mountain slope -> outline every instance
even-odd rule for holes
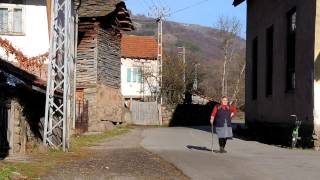
[[[169,21],[165,21],[163,25],[163,29],[164,37],[163,35],[164,50],[176,52],[178,47],[185,46],[187,53],[187,62],[197,62],[201,64],[202,68],[200,67],[206,75],[202,82],[202,89],[204,90],[204,94],[211,96],[217,96],[217,94],[221,95],[219,88],[221,80],[221,74],[223,63],[223,55],[222,51],[220,47],[221,38],[219,36],[219,31],[213,28],[190,24],[186,24]],[[155,20],[144,16],[133,16],[133,20],[136,30],[129,33],[136,35],[146,35],[153,36],[157,37],[157,24]],[[233,79],[237,79],[238,75],[238,71],[240,71],[240,66],[238,62],[234,62],[230,68],[230,84]],[[245,40],[238,38],[236,43],[238,44],[239,48],[245,46]]]

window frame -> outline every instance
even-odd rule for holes
[[[142,67],[127,67],[127,71],[126,69],[127,73],[127,83],[143,83],[142,71]],[[128,74],[130,71],[130,75],[128,75]],[[130,82],[129,80],[128,76],[129,78],[130,76]]]
[[[274,25],[270,25],[266,30],[266,90],[266,97],[271,97],[273,94],[273,85],[274,67]]]
[[[285,85],[285,92],[288,93],[294,93],[296,88],[296,54],[297,26],[297,9],[298,8],[294,7],[286,13],[286,56]],[[295,13],[295,27],[293,31],[292,30],[292,18]]]
[[[26,35],[25,31],[26,31],[25,23],[26,19],[25,2],[24,0],[23,3],[24,4],[16,4],[0,3],[0,8],[8,9],[8,32],[0,32],[0,35],[11,36],[24,36]],[[21,32],[13,32],[14,26],[14,10],[16,9],[21,9],[22,13],[21,21]]]
[[[252,100],[257,100],[258,98],[258,76],[259,72],[258,74],[259,52],[259,41],[258,36],[255,36],[252,41],[252,49],[251,56],[252,60],[251,79],[252,80],[251,87],[252,85],[251,89],[252,93],[251,91]]]

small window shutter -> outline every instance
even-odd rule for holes
[[[140,67],[138,70],[138,82],[141,83],[142,83],[142,71]]]
[[[127,68],[127,82],[131,82],[131,68]]]
[[[13,18],[14,18],[13,23],[13,32],[20,33],[22,33],[22,9],[14,9]]]
[[[2,33],[8,32],[8,9],[6,8],[0,8],[0,32],[4,32]]]

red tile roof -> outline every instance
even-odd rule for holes
[[[132,58],[145,59],[156,60],[157,58],[157,43],[156,39],[152,36],[141,36],[127,35],[123,35],[121,42],[121,57],[126,58]]]

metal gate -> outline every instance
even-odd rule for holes
[[[10,112],[9,114],[10,110],[8,106],[0,104],[0,159],[1,159],[7,156],[9,152],[10,147],[9,146],[9,142],[8,125],[9,121],[10,117],[9,118]]]
[[[133,124],[140,125],[159,125],[159,118],[158,103],[156,102],[143,102],[133,101],[131,106],[132,118]]]
[[[75,124],[77,132],[81,134],[88,131],[88,123],[89,119],[88,112],[88,100],[78,100],[76,104],[76,122]]]

